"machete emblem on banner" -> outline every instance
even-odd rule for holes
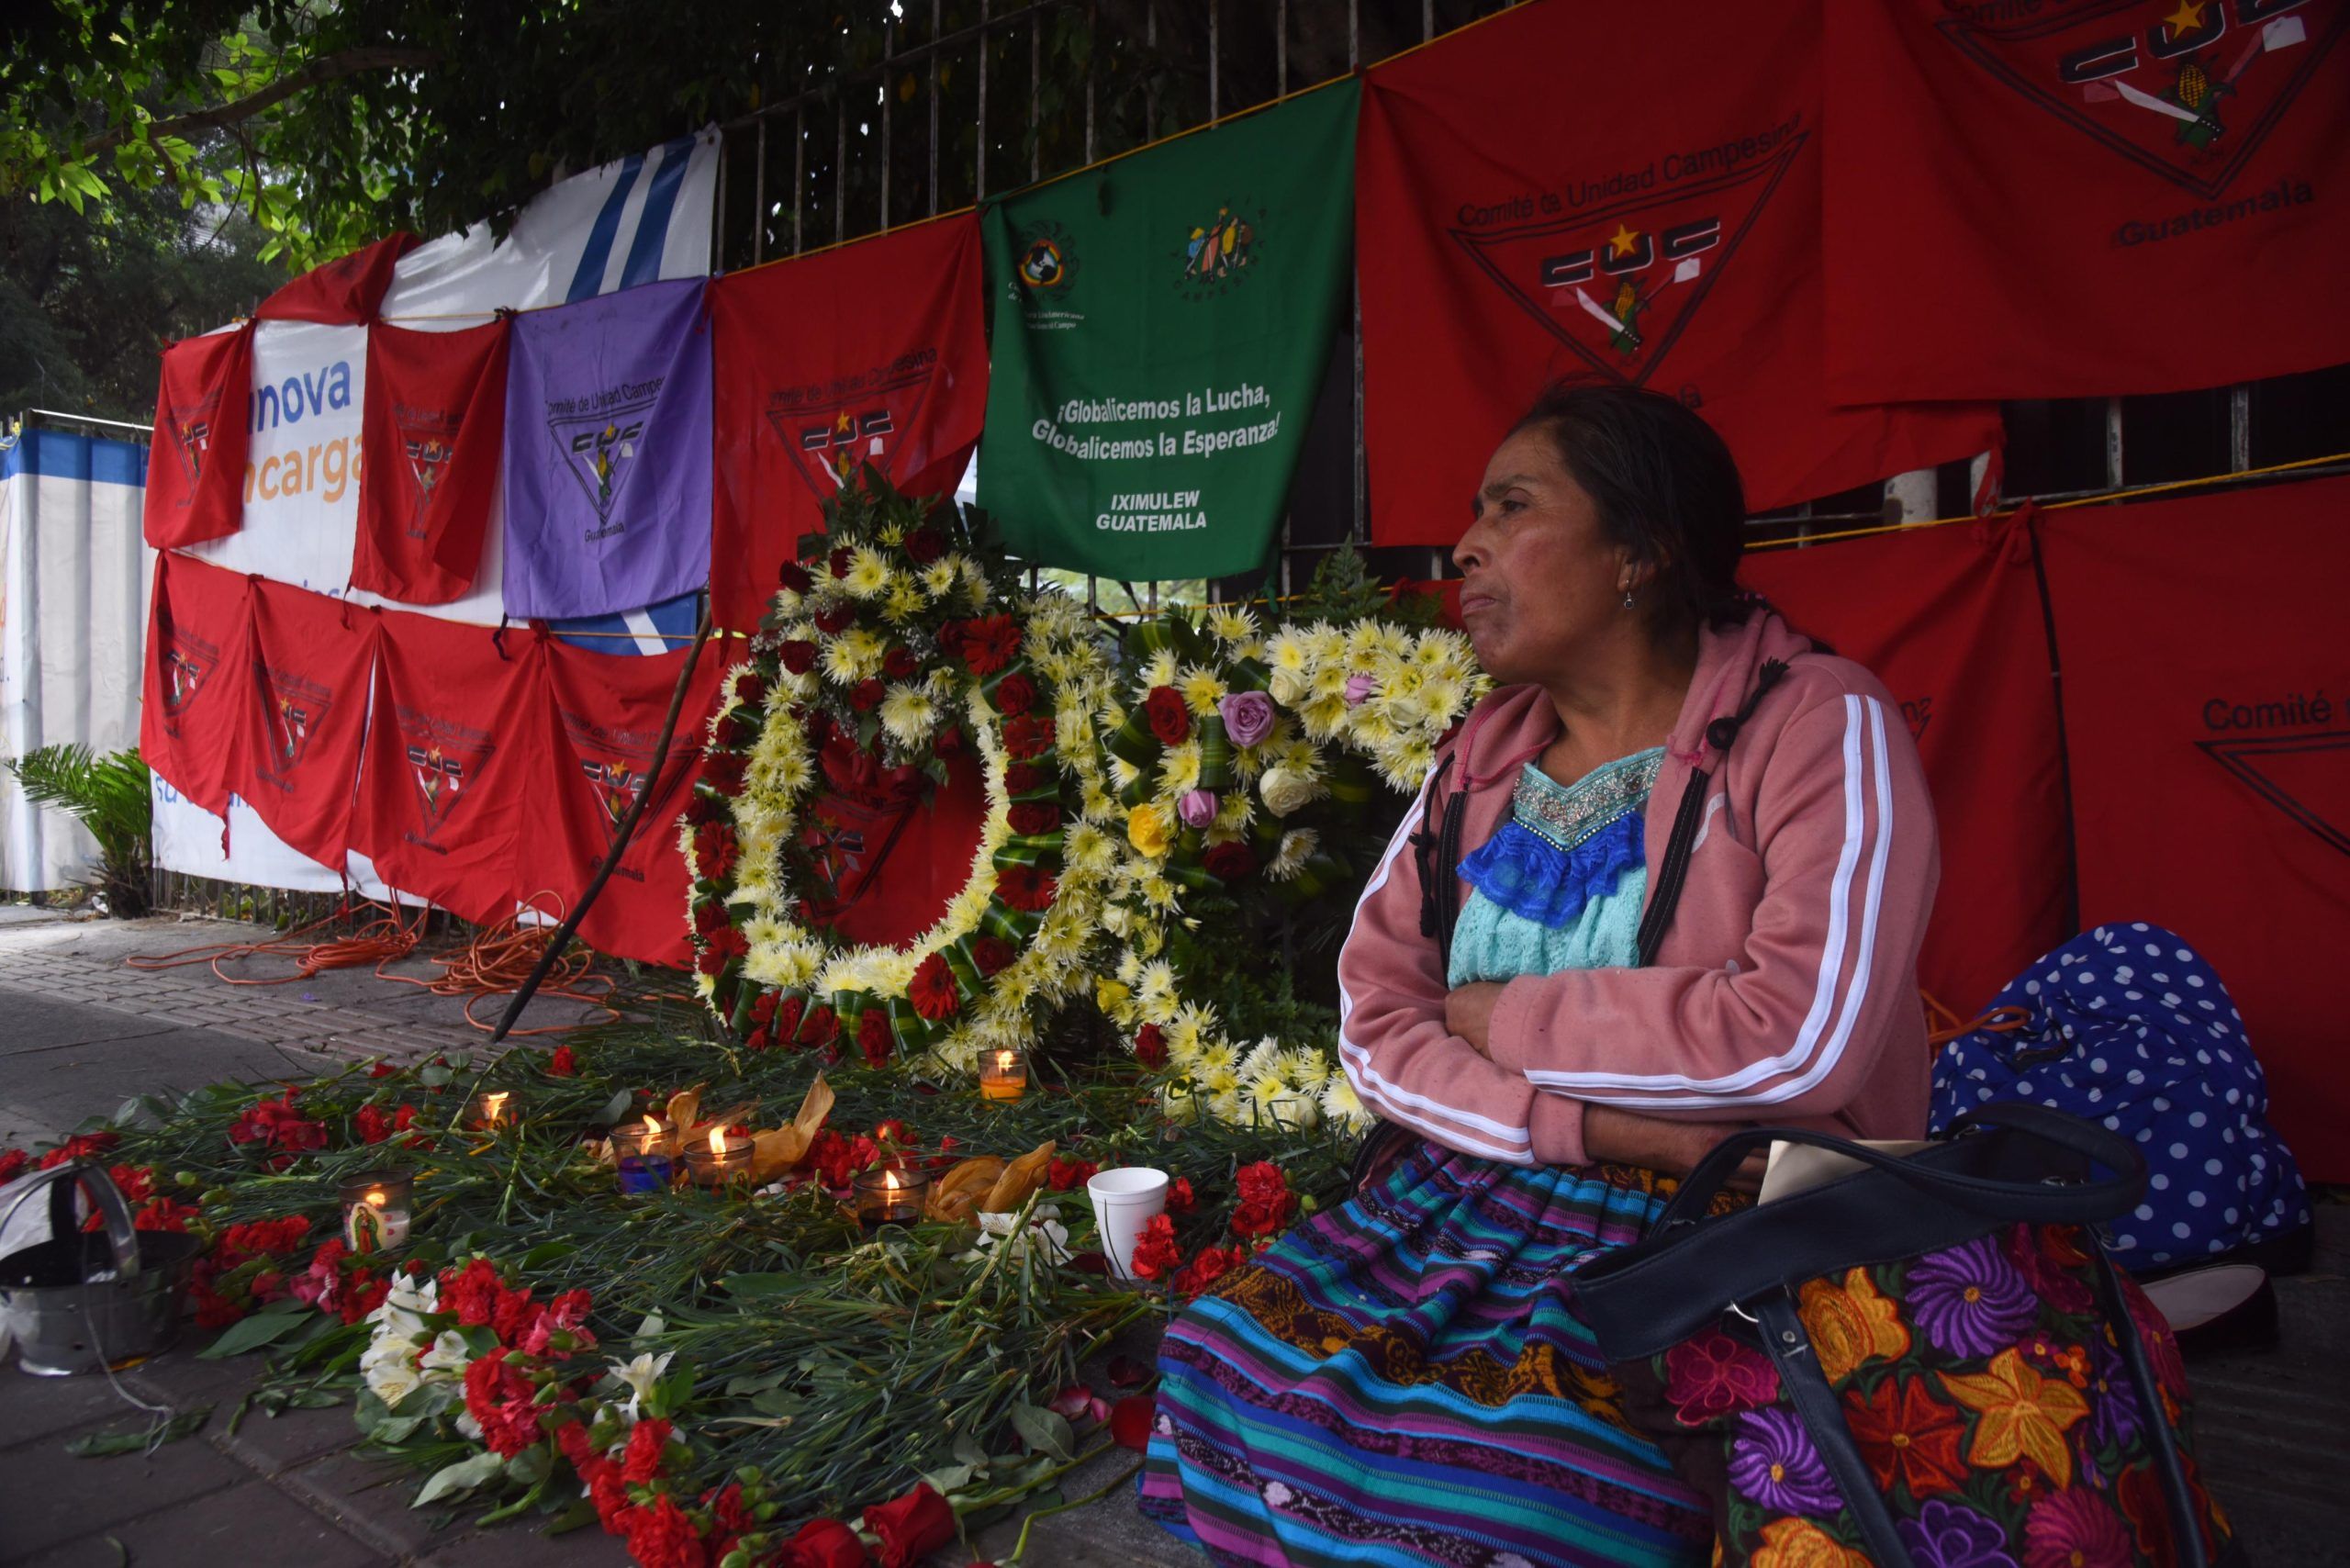
[[[330,689],[300,675],[258,663],[254,666],[267,725],[268,755],[257,770],[262,778],[287,791],[295,788],[291,775],[301,762],[317,728],[334,703]]]
[[[171,413],[175,440],[173,443],[182,462],[191,493],[200,478],[213,421],[219,401],[219,395],[216,392],[185,408],[174,407]]]
[[[595,413],[549,416],[548,424],[568,469],[592,504],[603,526],[588,534],[590,541],[624,531],[625,525],[611,522],[612,508],[635,465],[648,416],[655,404],[658,382],[642,396],[623,404],[600,408]]]
[[[1792,130],[1768,156],[1723,174],[1673,184],[1661,191],[1647,189],[1563,219],[1483,231],[1453,228],[1451,236],[1511,299],[1595,372],[1638,384],[1645,384],[1683,335],[1809,136]]]
[[[402,448],[415,484],[415,493],[405,532],[409,538],[421,539],[428,537],[426,520],[435,488],[444,479],[459,430],[459,420],[436,412],[395,409]]]
[[[2350,6],[2327,0],[2112,0],[2047,20],[2011,24],[1953,16],[1935,24],[1953,44],[2030,102],[2161,177],[2209,199],[2221,194],[2258,148],[2350,23]]]
[[[482,771],[496,749],[487,733],[413,709],[397,707],[395,713],[410,781],[417,796],[423,832],[406,834],[409,842],[431,846],[458,807],[478,791]]]
[[[1222,206],[1211,221],[1192,227],[1178,255],[1181,262],[1178,292],[1186,299],[1202,300],[1239,282],[1259,258],[1259,227],[1268,213],[1262,206],[1256,207],[1254,221],[1236,211],[1234,203]]]
[[[2335,850],[2350,856],[2350,730],[2196,742],[2198,746],[2272,805]]]
[[[891,463],[900,449],[900,438],[914,430],[938,364],[935,351],[925,349],[896,362],[834,385],[829,397],[796,388],[771,393],[764,413],[810,488],[820,500],[835,493],[861,464],[869,464],[887,477],[896,478]]]
[[[218,660],[218,649],[207,641],[184,632],[175,632],[161,656],[161,671],[164,684],[164,708],[166,714],[176,718],[195,698]]]
[[[592,796],[607,848],[617,840],[621,823],[651,781],[655,768],[654,734],[609,728],[569,710],[557,710],[577,763],[577,776]],[[650,818],[659,819],[691,771],[677,760],[691,756],[698,747],[691,738],[672,740],[664,787],[647,808]],[[616,873],[642,881],[643,873],[623,865],[615,868]]]

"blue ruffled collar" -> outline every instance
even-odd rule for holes
[[[1644,807],[1664,756],[1660,746],[1604,765],[1572,785],[1560,785],[1529,761],[1522,770],[1513,794],[1511,816],[1487,843],[1461,860],[1460,876],[1501,908],[1552,930],[1572,923],[1592,900],[1614,893],[1624,872],[1645,864]]]

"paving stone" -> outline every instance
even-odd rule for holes
[[[27,1561],[26,1568],[114,1568],[125,1560],[105,1538],[110,1536],[135,1568],[201,1567],[238,1563],[302,1564],[302,1568],[370,1568],[394,1561],[389,1555],[337,1529],[332,1524],[258,1480],[209,1495],[191,1504],[120,1524]]]
[[[36,1377],[13,1368],[0,1371],[0,1433],[8,1448],[52,1439],[53,1434],[132,1412],[101,1376]],[[6,1449],[0,1449],[0,1477],[7,1473]]]
[[[623,1544],[593,1524],[550,1539],[520,1520],[512,1525],[475,1531],[444,1545],[417,1562],[416,1568],[622,1568],[632,1561]],[[1051,1561],[1038,1557],[1039,1564]]]
[[[149,1455],[136,1453],[98,1459],[77,1458],[66,1451],[67,1434],[53,1434],[47,1440],[19,1446],[6,1452],[6,1506],[0,1509],[0,1562],[13,1562],[49,1548],[250,1480],[251,1472],[201,1440],[186,1439],[167,1444]],[[94,1424],[83,1430],[137,1430],[137,1424],[127,1420]]]
[[[322,1408],[289,1409],[274,1417],[249,1410],[231,1435],[220,1422],[212,1441],[263,1476],[274,1476],[285,1470],[352,1447],[361,1438],[349,1406]]]
[[[410,1505],[420,1478],[416,1472],[382,1458],[347,1450],[279,1473],[271,1484],[376,1550],[405,1559],[435,1549],[464,1526],[464,1518],[453,1518],[446,1510],[413,1508]]]

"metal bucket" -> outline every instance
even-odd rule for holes
[[[35,1375],[57,1376],[98,1371],[162,1350],[175,1339],[187,1281],[202,1244],[194,1238],[167,1232],[139,1233],[121,1194],[104,1169],[74,1160],[34,1177],[0,1215],[0,1232],[24,1202],[45,1188],[50,1194],[50,1239],[0,1257],[0,1312],[17,1341],[21,1370]],[[72,1194],[78,1184],[106,1221],[103,1233],[84,1232]]]

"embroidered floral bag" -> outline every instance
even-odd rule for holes
[[[1577,1304],[1625,1390],[1627,1412],[1714,1504],[1721,1563],[1800,1568],[2122,1568],[2141,1561],[2195,1568],[2227,1560],[2231,1540],[2194,1473],[2187,1388],[2177,1346],[2156,1309],[2109,1259],[2096,1227],[2136,1204],[2145,1170],[2133,1144],[2102,1128],[2037,1106],[1998,1104],[1959,1118],[1947,1139],[1907,1159],[1798,1128],[1761,1128],[1729,1137],[1695,1170],[1643,1242],[1589,1263],[1573,1277]],[[1708,1218],[1707,1203],[1751,1149],[1776,1139],[1834,1150],[1862,1169],[1775,1202]]]

